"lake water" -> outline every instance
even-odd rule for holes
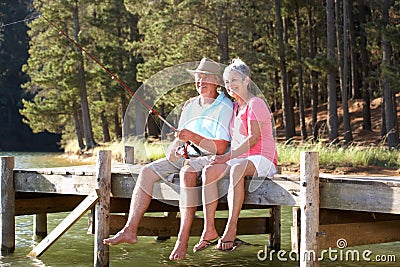
[[[157,242],[154,237],[139,237],[139,242],[134,245],[120,245],[110,247],[110,266],[236,266],[299,266],[298,262],[293,260],[289,257],[290,247],[290,229],[292,216],[290,207],[282,207],[282,233],[281,237],[282,243],[281,249],[286,251],[285,255],[281,254],[280,261],[275,253],[272,257],[273,261],[271,263],[269,256],[265,260],[263,251],[268,243],[268,235],[238,236],[252,245],[243,245],[233,252],[225,252],[217,251],[212,248],[193,254],[191,250],[199,237],[191,237],[187,257],[184,261],[176,262],[169,261],[168,257],[175,243],[176,237],[163,242]],[[93,258],[94,236],[87,234],[87,216],[83,217],[40,257],[35,259],[25,257],[37,243],[33,238],[33,216],[17,216],[16,221],[16,248],[14,254],[0,257],[0,266],[93,266]],[[341,261],[339,252],[332,254],[332,257],[325,257],[320,266],[400,266],[400,242],[394,242],[385,244],[362,246],[350,248],[359,251],[360,261],[346,259],[344,249]],[[0,156],[11,155],[15,156],[15,168],[50,167],[76,165],[81,163],[66,160],[58,153],[16,153],[0,152]],[[54,229],[65,217],[67,213],[48,214],[48,232]],[[262,210],[241,212],[243,216],[262,215]],[[367,250],[371,251],[370,262],[362,260],[362,253]],[[373,262],[377,255],[386,260],[386,262]],[[388,262],[393,260],[392,254],[398,262]]]

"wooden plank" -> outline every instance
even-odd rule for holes
[[[384,184],[390,187],[400,187],[400,176],[375,175],[374,176],[346,175],[341,175],[325,174],[325,173],[320,175],[320,181],[323,182],[328,181],[332,181],[344,183],[362,184],[367,185]]]
[[[33,257],[38,257],[41,255],[59,238],[76,222],[95,204],[98,199],[98,194],[96,190],[95,190],[82,201],[63,221],[45,238],[26,256]]]
[[[325,209],[321,208],[320,211],[320,225],[335,224],[358,223],[374,222],[381,221],[385,221],[400,220],[400,214],[391,214],[372,212],[365,212],[355,211],[343,210]]]
[[[146,212],[179,212],[179,201],[174,201],[168,204],[164,201],[160,201],[156,199],[152,199],[149,207]],[[130,198],[111,198],[111,202],[110,213],[128,213],[129,209],[130,202]],[[267,209],[273,206],[256,205],[252,204],[245,204],[242,206],[242,210],[247,209]],[[219,203],[216,210],[227,210],[228,206],[226,202],[224,203]],[[202,210],[202,206],[199,206],[197,210],[200,211]]]
[[[319,266],[318,257],[314,257],[309,252],[318,253],[318,248],[317,235],[319,224],[319,163],[318,152],[301,152],[300,159],[300,205],[301,215],[300,219],[301,223],[300,228],[300,267],[306,267]]]
[[[24,215],[30,215],[44,213],[50,213],[71,211],[81,202],[84,200],[85,196],[79,195],[73,196],[75,195],[60,195],[54,194],[54,196],[43,197],[37,198],[32,198],[16,199],[15,204],[15,216]]]
[[[179,213],[177,212],[164,212],[164,217],[172,219],[175,218],[179,217]],[[157,236],[157,241],[164,241],[170,239],[170,236]]]
[[[6,254],[14,252],[15,248],[15,192],[13,184],[13,179],[14,157],[0,157],[0,246],[2,254]]]
[[[178,202],[175,202],[174,205],[167,205],[166,203],[159,201],[153,198],[148,209],[147,208],[147,212],[177,212],[179,211]],[[112,213],[128,213],[131,199],[129,198],[111,198],[111,202],[110,211]]]
[[[177,236],[179,229],[179,218],[157,217],[152,217],[144,216],[139,224],[138,233],[139,236]],[[240,235],[259,234],[270,233],[269,224],[269,217],[247,217],[245,218],[240,218],[238,222],[238,230],[237,234]],[[122,215],[111,215],[110,228],[110,234],[112,235],[117,233],[126,223],[126,217]],[[203,218],[195,218],[193,222],[190,234],[192,236],[200,236],[203,229]],[[217,231],[220,235],[223,233],[227,220],[226,218],[216,218],[215,221]]]
[[[15,181],[14,185],[17,192],[25,192],[48,193],[70,194],[83,195],[89,195],[96,186],[96,181],[94,176],[84,176],[67,174],[63,175],[59,174],[43,174],[24,172],[14,172]]]
[[[95,165],[82,165],[78,166],[61,167],[47,168],[41,168],[19,169],[15,169],[14,173],[25,173],[27,172],[41,174],[46,174],[73,175],[86,175],[91,176],[95,175]]]
[[[111,181],[111,160],[112,156],[111,151],[102,150],[98,152],[96,169],[97,167],[96,176],[97,186],[99,195],[99,199],[95,206],[95,227],[94,250],[94,266],[98,267],[109,266],[109,246],[104,244],[103,245],[103,240],[109,237],[109,230],[110,220],[109,216],[110,212],[110,203]]]
[[[324,233],[324,235],[320,235],[318,239],[319,245],[321,249],[333,248],[337,248],[337,244],[338,240],[342,240],[342,244],[346,244],[346,247],[350,247],[369,244],[376,244],[380,243],[400,241],[400,220],[395,221],[385,221],[361,223],[334,224],[324,225],[320,225],[320,231]]]
[[[329,180],[329,182],[320,182],[320,193],[321,197],[320,204],[321,208],[362,211],[386,213],[400,214],[400,187],[394,186],[390,186],[384,183],[376,182],[372,184],[370,183],[357,183]]]

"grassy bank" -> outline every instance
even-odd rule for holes
[[[345,147],[331,146],[321,143],[314,144],[310,143],[301,143],[294,145],[278,144],[278,149],[279,157],[278,161],[280,165],[299,165],[301,151],[315,151],[319,153],[320,161],[320,165],[325,168],[346,167],[365,167],[376,166],[394,169],[400,168],[400,150],[390,150],[385,147],[377,146],[366,147],[362,146],[353,146]],[[137,163],[144,163],[164,157],[166,148],[169,147],[167,143],[154,142],[154,143],[145,142],[138,140],[133,140],[128,144],[135,147],[135,158]],[[111,150],[115,161],[123,162],[123,143],[119,142],[114,142],[100,145],[93,149],[80,154],[76,142],[69,142],[65,147],[65,152],[69,154],[85,158],[94,161],[98,150]]]
[[[278,145],[279,163],[286,164],[284,163],[293,164],[299,164],[300,160],[300,151],[315,151],[319,153],[320,166],[329,167],[360,167],[375,166],[391,168],[400,168],[400,150],[390,150],[385,147],[376,147],[350,146],[346,147],[330,146],[320,143],[315,144],[307,143],[303,143],[295,146],[293,145]]]

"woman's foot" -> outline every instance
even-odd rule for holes
[[[215,248],[215,249],[223,251],[228,252],[234,251],[237,247],[244,243],[243,241],[237,238],[235,240],[231,241],[224,241],[220,240],[219,239],[218,244]]]
[[[218,244],[217,243],[218,234],[217,231],[214,229],[210,231],[203,231],[200,240],[193,248],[193,252],[195,253],[204,249],[212,245]]]
[[[224,251],[228,251],[232,250],[235,245],[236,237],[236,228],[226,228],[223,235],[219,241],[218,242],[216,249]]]
[[[129,229],[123,228],[123,229],[119,231],[116,235],[111,238],[108,238],[103,240],[103,244],[110,245],[116,245],[122,243],[133,244],[137,243],[137,235],[129,231]]]

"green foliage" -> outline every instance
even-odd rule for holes
[[[115,0],[111,1],[68,0],[62,1],[34,0],[34,7],[70,35],[74,34],[72,10],[79,7],[80,31],[78,35],[80,44],[100,61],[103,65],[114,73],[134,91],[150,78],[166,68],[185,62],[197,61],[205,56],[226,64],[233,58],[240,57],[251,67],[253,80],[269,102],[280,106],[282,102],[279,83],[281,78],[276,28],[275,5],[273,1],[184,0],[142,1]],[[31,101],[24,101],[21,110],[31,128],[36,132],[45,130],[61,133],[66,137],[75,136],[74,111],[80,110],[80,98],[77,75],[77,67],[81,54],[75,47],[42,19],[38,19],[29,23],[30,48],[28,61],[22,69],[30,78],[23,87],[36,97]],[[306,103],[311,103],[310,70],[318,72],[319,100],[326,101],[326,71],[338,69],[338,61],[329,62],[326,56],[326,9],[317,1],[282,1],[286,60],[290,91],[294,107],[298,100],[297,49],[294,11],[298,8],[300,15],[301,48],[303,70],[304,92]],[[130,97],[114,79],[88,57],[84,57],[85,73],[89,106],[95,140],[102,140],[104,124],[99,114],[104,115],[107,121],[115,126],[110,128],[112,138],[118,138],[117,128]],[[370,62],[369,76],[361,79],[379,88],[379,81],[382,74],[389,78],[393,92],[399,90],[399,39],[398,15],[399,1],[394,1],[390,11],[390,20],[386,30],[386,36],[393,48],[393,60],[390,66],[381,65],[382,55],[381,39],[382,35],[380,6],[373,1],[366,3],[367,17],[362,26],[356,19],[356,30],[363,26],[367,39],[367,50]],[[156,110],[163,108],[167,114],[195,93],[191,84],[171,90],[155,102]],[[310,57],[309,30],[313,30],[313,38],[316,48],[316,57]],[[159,81],[151,85],[154,90],[170,86]],[[359,5],[352,2],[355,18],[359,15]],[[357,41],[356,54],[360,57],[359,35]],[[0,65],[4,67],[5,61],[0,50]],[[382,96],[381,90],[373,90],[372,95]],[[308,20],[308,11],[312,11],[312,26]],[[8,67],[7,71],[20,67],[20,63]],[[153,100],[150,94],[143,96],[146,101]]]
[[[314,151],[319,153],[320,166],[331,167],[339,166],[344,167],[355,167],[378,166],[393,168],[400,168],[400,150],[391,150],[383,146],[373,147],[366,147],[354,145],[355,146],[341,147],[333,145],[329,146],[325,144],[321,143],[314,144],[310,143],[302,143],[299,145],[290,145],[278,144],[279,164],[299,164],[300,160],[300,151]]]

